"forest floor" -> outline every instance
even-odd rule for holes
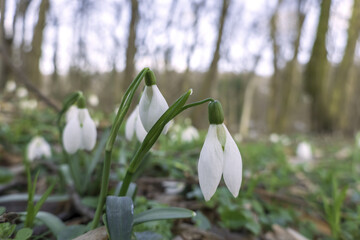
[[[201,132],[199,138],[191,141],[182,141],[181,134],[188,124],[180,118],[166,136],[162,136],[146,157],[146,162],[134,178],[136,184],[135,213],[141,212],[147,209],[166,206],[187,208],[197,212],[196,218],[181,220],[164,220],[156,222],[148,222],[134,227],[137,239],[278,239],[360,239],[360,147],[353,137],[301,135],[274,135],[238,142],[243,161],[243,181],[239,196],[234,198],[222,181],[211,201],[205,201],[200,190],[197,175],[197,162],[206,132]],[[96,205],[99,192],[104,146],[110,121],[104,120],[102,113],[93,113],[100,121],[97,147],[91,152],[84,152],[69,156],[76,172],[71,174],[70,186],[60,173],[60,166],[65,162],[60,143],[58,130],[55,124],[56,115],[49,110],[41,109],[20,112],[6,107],[3,102],[0,117],[0,205],[6,209],[0,209],[0,238],[5,239],[14,235],[4,236],[6,228],[15,225],[15,232],[23,227],[23,218],[20,213],[27,210],[27,181],[25,168],[23,163],[27,145],[34,136],[41,135],[51,144],[52,156],[48,159],[39,159],[31,162],[31,175],[39,174],[36,186],[35,200],[39,198],[54,181],[56,185],[40,211],[51,213],[63,222],[73,237],[83,233]],[[109,190],[109,194],[116,194],[132,155],[139,145],[136,141],[126,142],[123,127],[115,144]],[[54,229],[39,218],[35,223],[31,239],[67,239],[65,234],[55,236]],[[299,142],[308,142],[311,147],[311,157],[303,160],[296,152]],[[93,168],[87,180],[83,173],[88,170],[90,164]]]

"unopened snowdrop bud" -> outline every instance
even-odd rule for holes
[[[145,76],[145,81],[146,85],[140,100],[139,107],[139,113],[141,121],[146,131],[149,132],[156,122],[169,107],[165,99],[156,85],[156,81],[155,76],[153,72],[149,70]],[[169,124],[167,124],[164,129],[164,134],[167,131]]]
[[[139,116],[139,108],[137,105],[136,107],[132,113],[130,115],[127,121],[125,128],[125,135],[127,140],[131,141],[135,132],[137,139],[141,142],[143,142],[147,134],[147,133],[143,126]]]
[[[77,106],[77,110],[72,110],[74,111],[73,115],[68,118],[66,125],[63,132],[63,144],[66,151],[70,154],[74,153],[80,149],[92,150],[95,146],[96,140],[97,135],[96,126],[94,122],[90,116],[88,111],[85,107],[85,100],[83,96],[78,99]]]
[[[27,150],[27,158],[29,161],[33,161],[33,160],[42,158],[43,157],[47,158],[51,157],[51,148],[47,141],[42,137],[38,136],[37,136],[33,138],[32,139],[29,144]]]
[[[237,197],[239,192],[242,180],[242,159],[238,147],[223,122],[224,118],[222,107],[219,101],[215,101],[210,103],[208,108],[209,112],[209,118],[210,126],[202,149],[200,155],[198,166],[198,170],[200,186],[205,199],[208,202],[215,192],[223,174],[225,183],[228,188],[235,198]]]

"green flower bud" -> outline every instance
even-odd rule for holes
[[[208,108],[208,115],[210,124],[222,124],[224,121],[224,115],[222,107],[220,102],[216,100],[214,101],[209,103]]]
[[[151,86],[156,84],[156,78],[154,72],[150,70],[148,70],[145,75],[145,83],[147,86]]]
[[[86,108],[86,104],[84,96],[81,94],[78,99],[77,102],[77,106],[79,109],[83,109]]]

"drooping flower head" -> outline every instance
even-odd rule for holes
[[[234,197],[237,197],[239,192],[242,180],[242,159],[238,147],[224,124],[224,117],[222,107],[219,101],[215,101],[210,103],[208,108],[210,125],[200,156],[198,164],[198,170],[200,187],[206,201],[210,200],[215,192],[223,174],[225,183],[228,188]]]
[[[90,116],[87,108],[85,108],[85,100],[82,95],[77,102],[77,108],[73,109],[71,113],[67,115],[67,122],[64,129],[63,134],[63,144],[65,149],[69,154],[73,154],[78,150],[86,149],[87,150],[91,150],[95,147],[96,139],[97,135],[96,126],[94,122]]]
[[[43,157],[47,158],[51,157],[51,148],[49,144],[44,138],[40,136],[37,136],[33,138],[32,139],[28,145],[27,150],[27,158],[29,161],[33,161],[33,160],[42,158]]]
[[[165,99],[156,85],[156,81],[154,73],[152,71],[148,71],[145,76],[145,81],[146,85],[145,87],[139,103],[139,113],[141,121],[146,131],[149,132],[156,122],[169,107]],[[166,133],[169,123],[165,127],[163,132]]]
[[[136,107],[132,113],[130,115],[126,123],[125,130],[125,135],[127,140],[131,141],[135,133],[136,136],[139,141],[142,142],[145,138],[147,134],[147,133],[143,126],[139,116],[139,108],[137,105]]]

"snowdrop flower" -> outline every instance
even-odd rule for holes
[[[140,100],[139,105],[139,112],[140,118],[145,130],[148,132],[162,115],[169,107],[165,99],[156,85],[156,82],[154,74],[152,71],[148,71],[145,76],[145,81],[146,85]],[[166,133],[169,126],[169,122],[165,127],[163,133]]]
[[[130,115],[127,121],[125,128],[125,135],[127,140],[131,141],[135,132],[137,139],[141,142],[143,142],[147,134],[147,133],[143,126],[139,116],[139,106],[136,106],[136,107],[134,110]]]
[[[280,140],[280,136],[279,135],[275,133],[271,133],[269,137],[270,142],[274,143],[278,143]]]
[[[199,138],[199,134],[197,129],[196,128],[192,126],[189,126],[182,132],[181,137],[182,142],[191,142]]]
[[[28,92],[26,88],[22,87],[21,87],[17,89],[16,93],[17,97],[22,98],[26,97],[28,94]]]
[[[200,187],[206,201],[210,200],[216,190],[223,174],[225,183],[228,188],[234,197],[237,197],[239,192],[242,180],[242,159],[238,148],[226,127],[223,123],[224,119],[223,112],[220,102],[214,101],[209,104],[209,119],[210,125],[200,156],[198,164],[198,170]]]
[[[73,115],[69,117],[64,129],[63,134],[63,144],[65,149],[69,154],[73,154],[78,150],[86,149],[87,150],[91,150],[95,147],[97,133],[96,130],[96,126],[94,122],[90,116],[88,111],[85,107],[85,101],[82,96],[78,101],[78,109],[74,111]]]
[[[93,94],[91,94],[88,99],[89,104],[94,107],[98,106],[99,102],[99,99],[97,95]]]
[[[29,99],[31,100],[21,100],[20,103],[20,108],[23,110],[33,110],[37,107],[38,103],[37,105],[37,100],[33,99]]]
[[[43,137],[37,136],[33,138],[32,139],[29,144],[27,150],[27,159],[31,161],[38,159],[42,157],[48,158],[51,157],[51,150],[50,146],[46,140]]]
[[[16,84],[15,82],[11,80],[12,81],[8,81],[5,87],[5,90],[8,92],[13,92],[16,88]]]
[[[297,147],[296,151],[297,157],[303,160],[311,160],[313,157],[311,147],[309,143],[305,142],[301,142]]]
[[[67,110],[66,115],[66,122],[69,122],[73,117],[77,116],[78,112],[78,108],[77,107],[73,105],[74,106],[72,106]]]

